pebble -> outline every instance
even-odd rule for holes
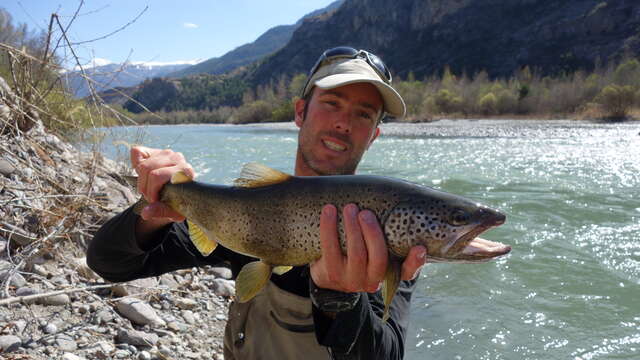
[[[193,312],[190,310],[183,310],[181,313],[182,318],[184,319],[186,323],[192,325],[196,323],[196,319]]]
[[[19,273],[14,273],[10,281],[10,285],[12,285],[16,287],[23,287],[27,285],[27,282],[23,276]],[[9,271],[5,270],[0,272],[0,282],[4,282],[9,275]]]
[[[159,339],[158,335],[151,333],[147,333],[140,331],[129,329],[120,329],[116,338],[118,342],[130,345],[145,346],[152,346],[156,344]]]
[[[231,280],[220,279],[216,279],[212,282],[214,293],[219,296],[226,297],[231,297],[235,295],[235,282]]]
[[[171,357],[172,356],[172,352],[171,352],[170,348],[164,345],[161,345],[158,351],[163,355],[167,357]]]
[[[214,267],[209,270],[210,273],[214,275],[218,278],[226,279],[228,280],[232,278],[232,273],[230,269],[225,267]]]
[[[0,158],[0,174],[1,174],[8,177],[11,174],[16,170],[14,166],[8,161],[4,159]]]
[[[166,325],[165,321],[161,319],[149,304],[142,300],[134,298],[124,298],[117,302],[117,310],[125,317],[139,325],[145,325],[164,326]]]
[[[45,325],[43,329],[43,332],[47,334],[52,334],[57,332],[58,330],[57,326],[56,325],[52,323],[49,323]]]
[[[20,338],[16,336],[12,335],[2,335],[4,336],[0,336],[0,352],[11,352],[16,350],[21,346],[22,342]]]
[[[146,351],[141,351],[138,355],[137,359],[140,360],[151,360],[152,358],[150,353]]]
[[[55,337],[55,344],[56,344],[58,348],[64,351],[74,351],[77,349],[77,345],[73,338],[67,335],[62,334]]]
[[[114,295],[118,297],[123,297],[139,293],[143,290],[157,287],[159,282],[155,277],[151,277],[149,278],[138,279],[122,284],[115,285],[110,289]]]
[[[85,358],[75,355],[71,353],[64,353],[62,357],[62,360],[85,360]]]
[[[195,300],[186,298],[180,298],[176,299],[175,304],[179,309],[188,310],[194,309],[198,304]]]
[[[21,319],[12,321],[9,324],[13,329],[16,334],[21,334],[25,329],[27,325],[27,322],[24,320]]]
[[[58,306],[63,305],[69,304],[71,302],[70,297],[66,294],[60,294],[56,295],[48,296],[47,297],[36,299],[36,303],[44,305]]]

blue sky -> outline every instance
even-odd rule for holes
[[[137,20],[123,30],[105,39],[77,46],[77,51],[83,62],[89,62],[93,57],[114,62],[130,61],[159,62],[171,62],[210,58],[220,56],[238,46],[253,41],[269,28],[278,25],[292,24],[309,12],[327,6],[333,0],[172,0],[139,1],[135,0],[86,0],[83,5],[77,18],[68,30],[71,41],[78,42],[90,40],[101,37],[117,30],[134,19],[147,8]],[[1,5],[12,15],[14,24],[25,23],[32,29],[47,29],[51,13],[57,13],[64,24],[68,22],[80,4],[80,0],[4,0]]]

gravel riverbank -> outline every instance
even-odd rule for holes
[[[190,269],[122,284],[108,284],[87,267],[84,254],[88,242],[101,223],[134,202],[137,197],[119,176],[127,170],[98,153],[81,153],[37,124],[27,132],[10,131],[0,136],[0,358],[17,360],[40,359],[222,359],[222,342],[229,301],[235,292],[230,270],[223,268]]]

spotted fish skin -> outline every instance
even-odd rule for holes
[[[237,296],[241,302],[248,301],[264,287],[272,271],[280,273],[285,272],[292,266],[310,264],[321,256],[319,231],[321,211],[324,205],[332,204],[340,209],[353,202],[361,209],[371,210],[376,216],[383,229],[390,259],[384,283],[385,319],[388,315],[388,307],[400,280],[401,262],[414,245],[426,246],[429,260],[437,262],[482,262],[509,252],[511,247],[475,237],[486,230],[504,223],[506,217],[499,212],[459,196],[394,178],[362,175],[304,177],[292,176],[258,164],[247,164],[235,186],[206,184],[193,181],[180,172],[161,191],[160,200],[187,218],[191,239],[205,257],[219,244],[236,252],[260,259],[254,263],[247,264],[240,272],[236,281]],[[338,229],[342,250],[346,253],[345,236],[341,212],[338,212]]]
[[[405,257],[412,246],[421,245],[426,247],[430,257],[444,261],[474,261],[468,257],[453,253],[447,245],[455,243],[464,234],[475,229],[485,230],[504,221],[504,215],[458,196],[400,180],[381,176],[352,175],[348,176],[292,177],[285,182],[262,187],[248,188],[205,184],[196,182],[180,184],[166,184],[160,199],[205,231],[209,238],[234,251],[260,259],[272,265],[304,265],[316,260],[321,254],[319,231],[321,208],[330,203],[340,208],[353,202],[361,209],[369,209],[376,215],[383,228],[390,252],[400,258]],[[342,248],[346,252],[345,236],[339,211],[339,231]]]

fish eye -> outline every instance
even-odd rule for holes
[[[459,226],[468,224],[470,218],[470,214],[467,212],[461,209],[455,209],[450,215],[448,221],[449,224],[455,226]]]

